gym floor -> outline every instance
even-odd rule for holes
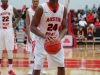
[[[65,50],[65,61],[66,71],[66,75],[100,75],[100,49],[99,45],[96,45],[94,50],[93,45],[87,45],[87,49],[85,45],[81,45],[79,46],[77,47],[79,48],[64,48]],[[30,54],[25,51],[25,47],[22,47],[19,45],[17,50],[14,50],[14,54],[13,67],[14,72],[15,70],[16,75],[28,75],[29,67],[28,55]],[[1,71],[2,74],[0,75],[8,75],[7,72],[8,71],[7,68],[8,70],[7,65],[8,67],[7,55],[6,51],[4,51],[3,56]],[[47,74],[45,75],[56,75],[57,71],[57,69],[48,69],[47,66],[47,60],[45,60],[44,65],[44,67],[47,72]]]

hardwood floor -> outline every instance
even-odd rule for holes
[[[100,49],[99,45],[95,46],[95,48],[94,50],[92,45],[88,45],[87,49],[86,50],[85,46],[80,46],[77,48],[65,48],[65,63],[66,71],[66,75],[100,75]],[[29,67],[29,63],[28,59],[29,53],[28,54],[25,50],[25,48],[21,48],[23,47],[19,48],[17,49],[19,50],[14,50],[14,56],[13,65],[13,69],[16,74],[17,75],[28,75]],[[7,52],[5,51],[4,50],[3,57],[1,71],[2,74],[0,75],[9,75],[7,74],[8,70],[7,68],[8,64],[7,57]],[[45,60],[44,65],[44,67],[47,73],[45,74],[48,75],[57,75],[57,69],[48,69],[47,66],[47,60]]]

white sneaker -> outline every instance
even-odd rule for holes
[[[30,75],[32,75],[33,70],[31,68],[28,73]]]
[[[40,73],[42,74],[46,74],[46,73],[45,69],[41,69]]]

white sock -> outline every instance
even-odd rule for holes
[[[30,69],[32,69],[33,71],[34,67],[34,63],[30,63]]]
[[[9,70],[12,70],[12,64],[9,64]]]

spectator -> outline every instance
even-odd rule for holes
[[[95,17],[94,21],[95,23],[97,18],[98,19],[100,20],[100,17],[97,13],[96,19]]]
[[[95,6],[95,4],[94,4],[91,10],[92,12],[94,12],[92,11],[97,12],[97,8]]]
[[[22,10],[22,12],[26,11],[26,5],[23,5]]]
[[[97,18],[95,23],[94,24],[97,29],[99,27],[100,29],[100,20]]]
[[[86,19],[88,23],[94,23],[94,17],[91,11],[87,16]]]
[[[77,32],[78,37],[79,41],[83,41],[84,39],[84,32],[81,26]]]
[[[24,5],[22,9],[22,18],[24,22],[24,28],[26,28],[26,21],[25,23],[26,15],[26,11],[27,9],[25,5]]]
[[[83,10],[80,10],[79,14],[78,12],[78,18],[79,22],[83,17],[85,19],[86,18],[86,14],[84,14]]]
[[[84,29],[87,25],[87,23],[84,19],[83,17],[79,22],[79,26],[83,27]]]
[[[96,28],[94,24],[92,22],[90,25],[94,31],[95,32],[96,32]]]
[[[87,16],[88,13],[88,9],[89,11],[88,5],[86,5],[84,11],[84,12]]]
[[[92,13],[94,17],[94,20],[96,18],[97,14],[97,12],[93,11]]]
[[[27,40],[27,35],[25,31],[23,38],[24,38],[24,42],[23,42],[26,46]]]
[[[76,16],[74,16],[72,22],[72,26],[78,26],[78,20]]]
[[[98,10],[98,14],[100,17],[100,6],[99,4]]]
[[[95,43],[94,32],[93,28],[90,26],[87,28],[87,38],[85,38],[85,42],[87,43],[87,40],[93,40],[93,43]]]

